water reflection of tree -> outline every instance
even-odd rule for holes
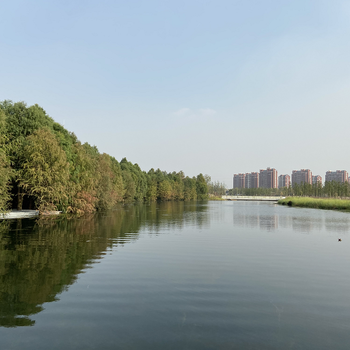
[[[157,232],[165,228],[182,228],[186,223],[207,224],[206,205],[191,203],[179,202],[175,203],[153,203],[149,205],[133,205],[122,207],[109,212],[76,218],[54,218],[35,220],[2,221],[0,227],[0,326],[8,327],[27,326],[33,326],[35,322],[29,317],[43,310],[42,303],[58,300],[57,296],[76,280],[78,275],[92,263],[103,256],[105,251],[113,246],[118,245],[118,241],[125,243],[138,238],[140,229],[145,228]]]

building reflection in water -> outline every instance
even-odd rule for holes
[[[250,228],[258,228],[262,230],[291,229],[298,232],[307,233],[314,231],[320,231],[325,229],[328,231],[349,232],[350,228],[350,215],[346,216],[340,212],[311,209],[289,208],[262,202],[235,202],[232,204],[233,214],[233,222],[235,226]]]
[[[278,215],[273,213],[273,211],[271,215],[271,207],[267,207],[266,203],[260,202],[235,202],[233,209],[233,222],[235,226],[241,226],[249,228],[258,228],[269,231],[277,229],[279,224]]]

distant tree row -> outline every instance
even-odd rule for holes
[[[225,184],[218,181],[212,182],[211,177],[208,175],[204,175],[205,180],[206,180],[208,191],[209,196],[216,196],[214,197],[225,195],[227,190]]]
[[[281,191],[281,189],[271,188],[233,188],[228,191],[229,196],[230,195],[235,195],[254,196],[275,196],[280,195]]]
[[[350,196],[350,185],[348,182],[342,183],[334,181],[326,181],[323,186],[321,183],[313,184],[303,183],[299,185],[295,184],[291,187],[284,189],[283,194],[289,196],[289,195],[296,196],[301,196],[324,197],[340,197],[344,198]]]
[[[61,210],[65,212],[80,213],[109,209],[119,202],[145,201],[196,200],[208,199],[208,189],[206,181],[202,174],[192,178],[185,176],[182,171],[169,173],[159,170],[152,169],[148,172],[142,171],[137,164],[133,164],[124,158],[119,162],[113,157],[105,153],[101,154],[96,147],[79,141],[74,133],[70,132],[47,115],[43,108],[37,105],[29,106],[22,102],[2,101],[0,105],[0,210],[5,210],[9,208],[37,208],[41,210]]]
[[[320,183],[312,184],[304,183],[278,189],[266,188],[235,188],[228,191],[229,195],[235,195],[268,196],[279,196],[277,195],[286,196],[299,196],[322,197],[350,197],[350,184],[346,182],[345,183],[341,183],[334,181],[329,181],[324,183],[324,186]]]

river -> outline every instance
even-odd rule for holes
[[[286,207],[264,202],[170,202],[145,205],[128,205],[109,212],[77,218],[22,219],[0,222],[0,349],[102,349],[319,349],[350,349],[350,213]]]

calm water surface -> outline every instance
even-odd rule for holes
[[[147,205],[133,205],[98,215],[72,219],[2,221],[0,225],[0,349],[280,349],[350,349],[350,213],[284,207],[262,202],[209,202],[205,203],[167,203]]]

